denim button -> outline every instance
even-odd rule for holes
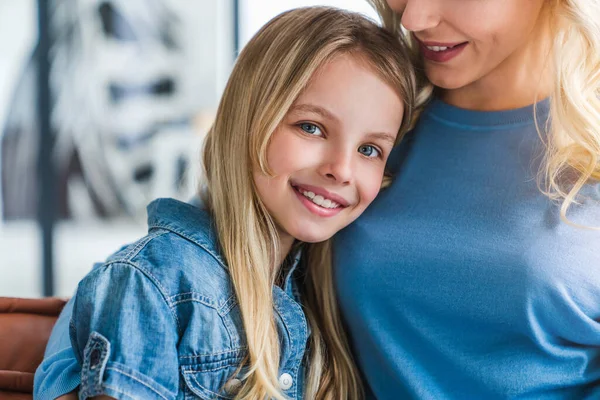
[[[293,384],[293,380],[291,375],[287,373],[283,373],[279,378],[280,389],[287,390],[291,388]]]
[[[100,355],[101,357],[100,350],[96,348],[96,349],[93,350],[90,355],[90,365],[91,369],[95,369],[95,367],[97,367],[100,361]]]

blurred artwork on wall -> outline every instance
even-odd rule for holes
[[[166,196],[189,200],[195,193],[199,166],[201,131],[197,126],[198,116],[215,109],[220,90],[218,81],[223,69],[230,67],[221,63],[216,51],[234,52],[228,47],[218,49],[221,32],[227,28],[217,22],[223,16],[219,0],[52,0],[50,25],[53,33],[51,53],[50,87],[53,96],[51,118],[55,139],[53,155],[57,176],[59,218],[106,218],[128,216],[139,217],[144,215],[146,204],[155,197]],[[36,70],[34,49],[30,61],[21,74],[10,104],[1,142],[2,214],[5,220],[35,218],[37,203],[37,162],[39,135],[36,123]]]

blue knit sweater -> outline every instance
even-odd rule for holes
[[[341,308],[351,336],[351,343],[372,399],[600,399],[600,231],[579,229],[561,222],[559,208],[540,192],[536,180],[544,149],[534,123],[534,106],[496,113],[462,110],[434,99],[410,137],[392,156],[389,165],[395,176],[392,186],[384,190],[361,218],[337,236],[335,247],[335,277]],[[573,207],[567,216],[574,222],[600,227],[600,185],[587,185],[581,205]],[[543,127],[550,107],[547,99],[536,106],[538,120]]]

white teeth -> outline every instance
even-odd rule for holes
[[[310,199],[314,203],[324,208],[332,209],[336,208],[340,206],[339,204],[329,199],[325,199],[323,196],[319,195],[315,195],[315,193],[308,191],[301,191],[302,194],[306,197]]]
[[[439,46],[427,46],[428,49],[434,51],[438,52],[440,51],[444,51],[450,48],[451,47]]]

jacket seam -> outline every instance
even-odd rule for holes
[[[231,399],[231,397],[227,397],[214,392],[205,387],[201,384],[200,383],[193,374],[187,374],[183,376],[191,376],[191,378],[196,384],[197,385],[205,391],[209,393],[214,396],[217,396],[218,399]]]
[[[227,299],[219,308],[218,311],[221,316],[225,316],[226,315],[238,304],[236,295],[233,292]]]
[[[116,367],[108,367],[105,369],[112,370],[137,382],[150,390],[158,395],[162,398],[166,400],[168,398],[145,382],[126,372]],[[124,393],[122,394],[126,394],[128,393]]]
[[[133,268],[145,275],[148,280],[155,286],[162,297],[174,320],[176,324],[178,333],[181,334],[181,327],[176,312],[174,308],[171,304],[168,297],[165,293],[166,291],[162,286],[156,277],[155,277],[148,271],[142,267],[133,262],[129,260],[114,260],[107,263],[103,266],[110,267],[114,265],[120,265]]]
[[[210,248],[205,244],[189,235],[183,231],[178,229],[171,226],[166,226],[159,224],[150,224],[149,229],[155,228],[164,230],[169,231],[197,245],[206,251],[210,256],[214,258],[217,263],[224,269],[228,271],[227,267],[224,264],[219,256]]]
[[[205,296],[204,296],[197,292],[186,292],[188,293],[183,293],[172,296],[170,296],[169,300],[174,307],[180,304],[190,302],[194,302],[202,304],[216,311],[218,311],[219,306],[210,301],[211,299]],[[175,298],[185,295],[193,295],[191,297],[175,300]]]
[[[247,350],[247,346],[243,346],[229,350],[226,350],[218,352],[210,353],[205,353],[193,355],[186,356],[182,356],[178,357],[181,359],[192,358],[200,357],[213,356],[225,354],[230,353],[236,353],[240,351]]]
[[[143,238],[139,240],[135,244],[132,249],[129,250],[121,257],[113,261],[118,261],[119,259],[128,261],[132,261],[133,258],[138,255],[141,250],[152,240],[157,237],[161,236],[167,233],[167,231],[156,231],[150,233]]]

